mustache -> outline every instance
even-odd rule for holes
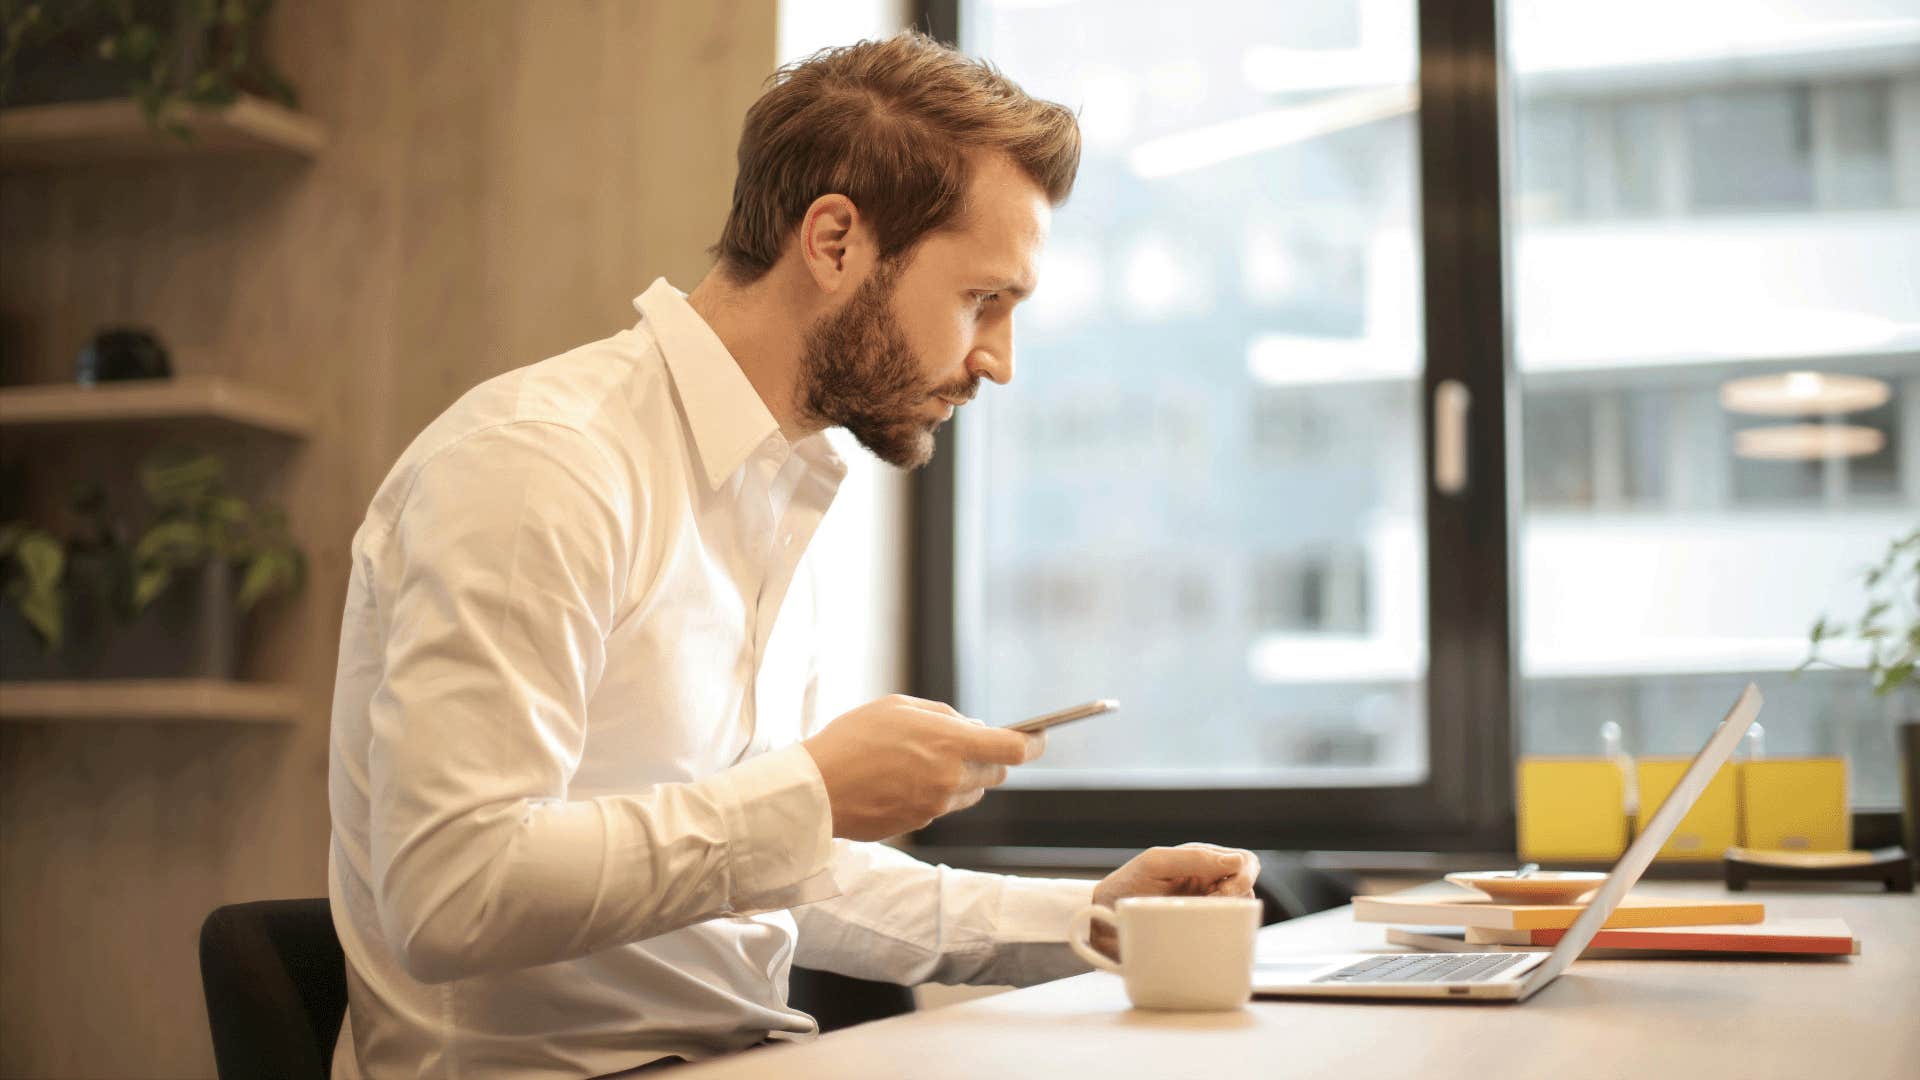
[[[971,401],[978,393],[980,379],[976,376],[966,381],[942,388],[938,388],[933,391],[934,395],[959,405],[963,405]]]

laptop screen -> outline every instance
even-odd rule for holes
[[[1594,897],[1546,959],[1528,975],[1522,993],[1523,998],[1558,975],[1587,947],[1609,916],[1643,873],[1756,718],[1764,701],[1756,686],[1750,682],[1639,836],[1628,847]]]

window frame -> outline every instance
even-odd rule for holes
[[[1508,455],[1510,342],[1506,280],[1507,252],[1500,100],[1503,75],[1497,0],[1421,4],[1418,12],[1420,204],[1425,348],[1421,442],[1425,497],[1429,658],[1426,680],[1429,756],[1428,779],[1415,786],[1296,788],[1003,788],[969,811],[942,818],[915,835],[915,842],[950,846],[1017,845],[1120,847],[1185,841],[1196,835],[1246,847],[1459,850],[1509,850],[1513,844],[1512,762],[1515,680]],[[935,700],[956,701],[955,554],[956,439],[965,439],[963,421],[941,429],[932,463],[915,474],[912,489],[912,692]],[[1433,484],[1432,410],[1437,387],[1448,379],[1465,386],[1473,403],[1468,435],[1469,484],[1456,496],[1443,495]],[[918,0],[913,25],[949,44],[959,41],[959,0]]]

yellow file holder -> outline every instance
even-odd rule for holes
[[[1658,859],[1672,861],[1711,861],[1721,859],[1724,850],[1739,843],[1739,788],[1735,765],[1729,764],[1721,767],[1657,855]],[[1644,830],[1648,822],[1685,773],[1692,759],[1643,757],[1636,760],[1639,798],[1635,832]]]
[[[1522,757],[1518,763],[1516,789],[1518,849],[1522,858],[1530,860],[1608,860],[1621,854],[1627,844],[1627,824],[1624,810],[1625,778],[1618,761],[1606,758]]]
[[[1847,764],[1844,758],[1764,758],[1746,762],[1741,766],[1742,846],[1753,849],[1803,851],[1840,851],[1852,848],[1851,821],[1847,792]]]

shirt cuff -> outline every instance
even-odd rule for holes
[[[1001,943],[1062,943],[1066,941],[1068,925],[1075,913],[1091,904],[1095,881],[1070,879],[1041,879],[1004,876],[994,937]]]
[[[728,915],[749,915],[814,903],[841,894],[829,868],[833,855],[831,808],[824,782],[808,750],[796,744],[755,757],[715,776],[728,835]]]

